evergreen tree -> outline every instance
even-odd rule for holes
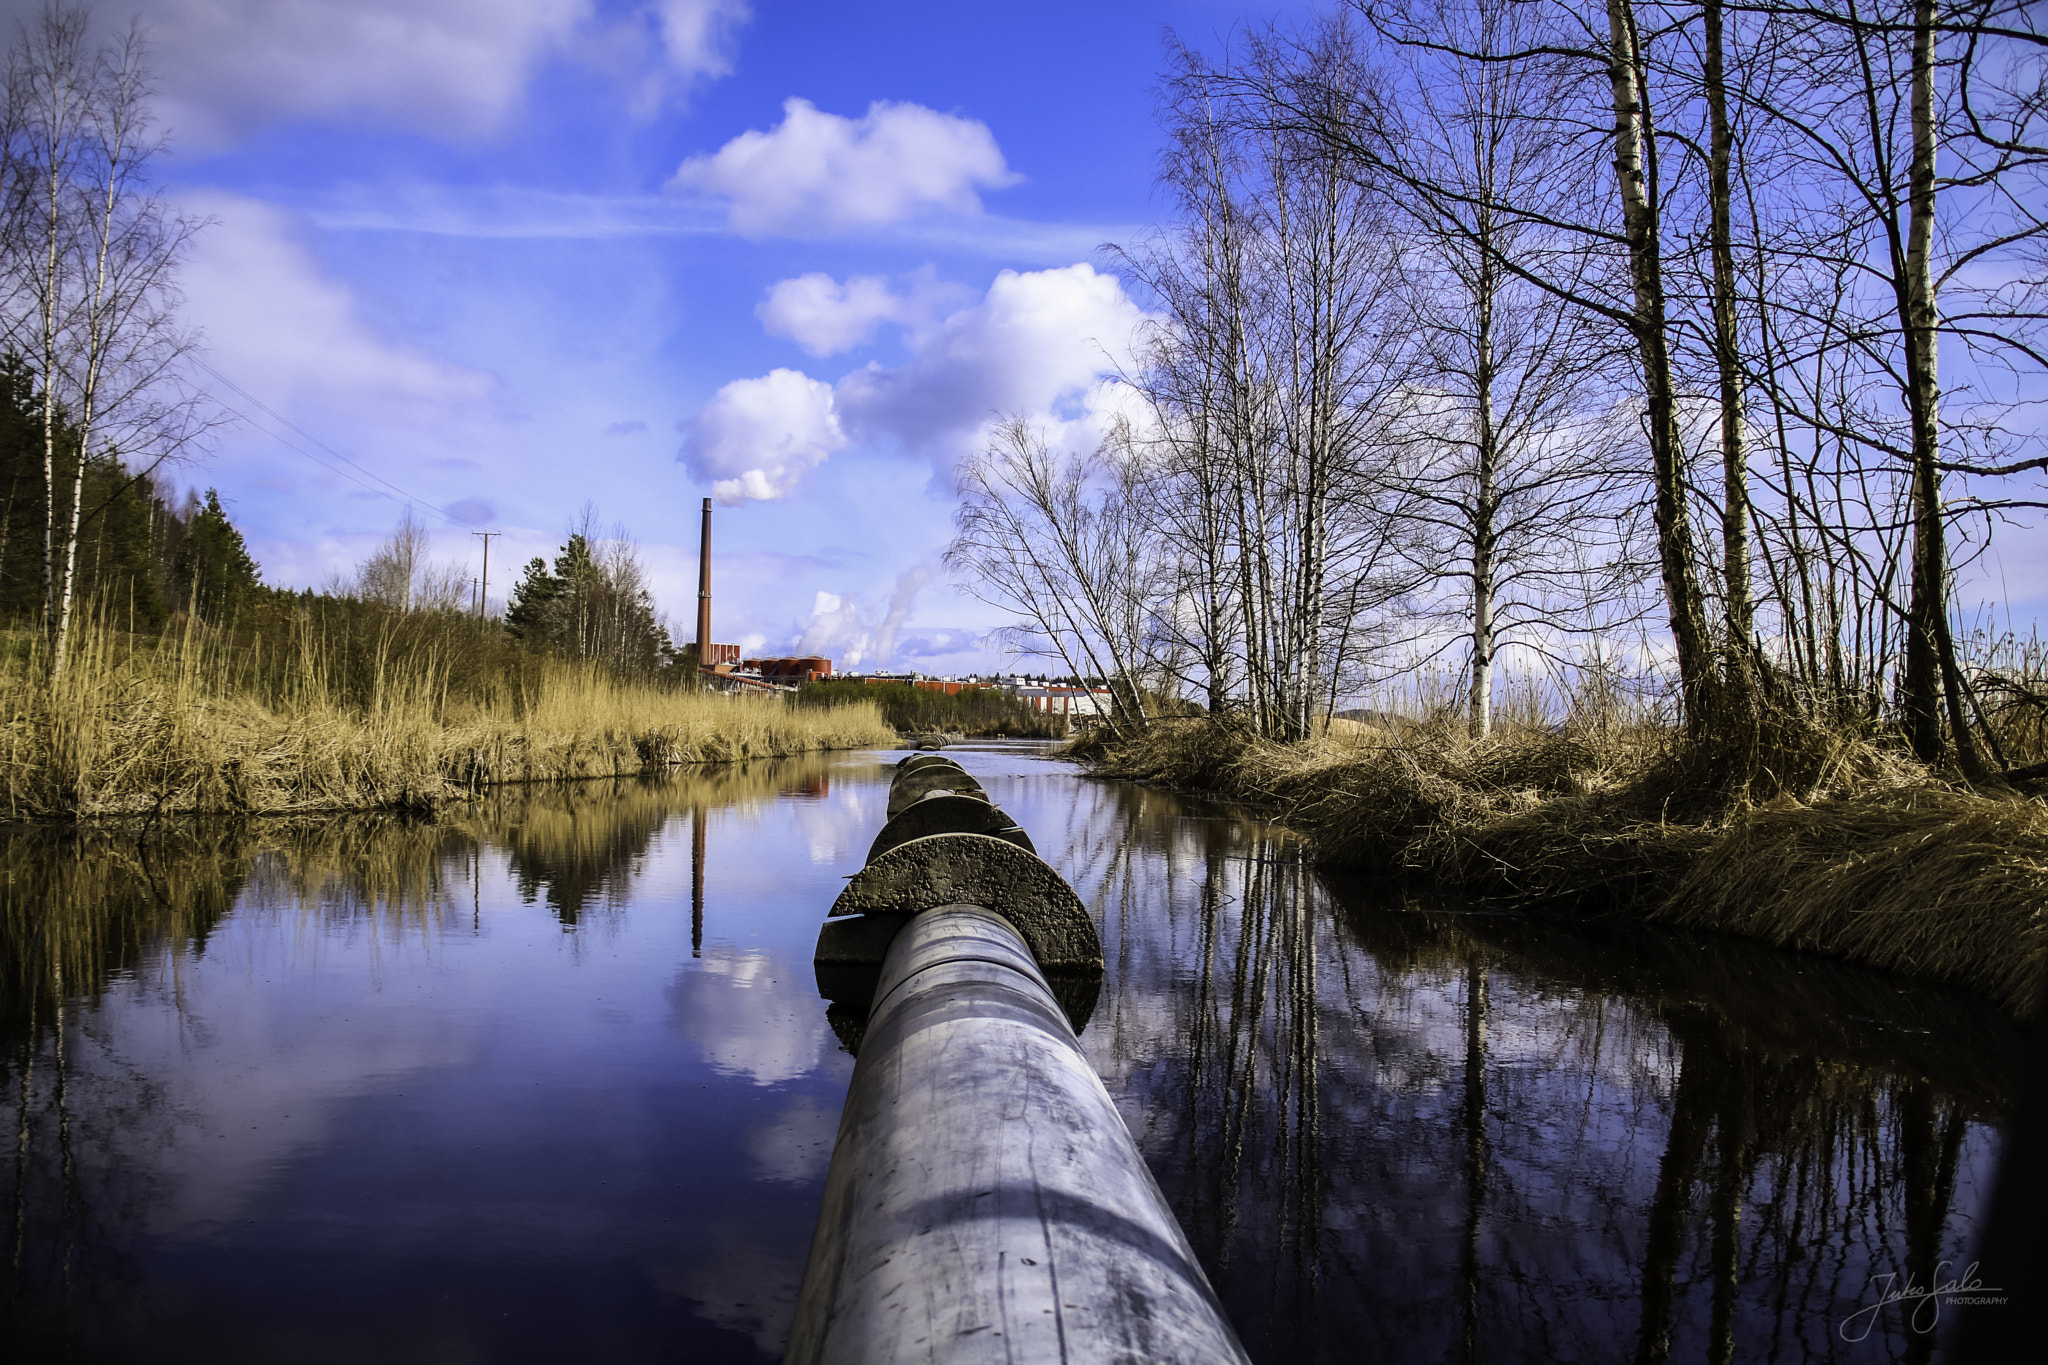
[[[650,675],[672,666],[675,649],[657,614],[638,555],[623,533],[596,541],[582,531],[571,533],[550,566],[540,558],[530,560],[513,592],[506,616],[507,631],[528,645],[546,645],[573,659],[602,661],[630,675]]]
[[[127,629],[156,629],[169,615],[164,593],[170,577],[159,547],[171,513],[156,493],[154,482],[147,474],[132,474],[120,459],[111,455],[90,461],[84,486],[86,511],[82,522],[76,570],[81,599],[94,603],[114,622]]]
[[[192,517],[174,565],[173,581],[179,596],[200,618],[214,624],[230,623],[259,586],[259,568],[248,553],[243,537],[221,508],[216,489],[208,489],[203,507]]]
[[[0,616],[18,623],[32,621],[40,612],[43,595],[41,564],[44,497],[40,443],[41,415],[31,376],[12,352],[0,357]]]
[[[551,608],[564,589],[563,583],[549,572],[546,562],[541,557],[534,557],[526,565],[520,580],[514,589],[505,616],[506,628],[513,637],[529,644],[549,643]]]

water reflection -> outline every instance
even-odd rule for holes
[[[882,823],[887,774],[878,758],[846,755],[634,782],[503,790],[435,824],[380,818],[0,836],[0,1117],[11,1134],[3,1342],[16,1357],[209,1358],[773,1359],[780,1353],[851,1065],[827,1026],[809,967],[819,917]],[[1328,883],[1285,835],[1228,811],[1156,791],[1077,780],[1069,769],[1015,751],[961,756],[1097,914],[1110,969],[1084,1041],[1257,1360],[1930,1359],[1967,1308],[1924,1335],[1886,1308],[1859,1345],[1839,1335],[1882,1277],[1971,1257],[2018,1063],[2016,1033],[1987,1011],[1866,973],[1737,944],[1587,929],[1418,904],[1382,887]]]
[[[752,1360],[786,1328],[787,1312],[724,1292],[735,1263],[784,1264],[792,1297],[810,1216],[848,1064],[810,1006],[808,946],[834,880],[810,855],[835,822],[826,814],[799,831],[772,814],[791,801],[830,802],[830,767],[880,771],[875,761],[843,756],[634,782],[503,790],[436,823],[379,818],[0,835],[0,1110],[15,1141],[7,1169],[8,1253],[0,1278],[0,1352],[15,1358],[329,1357],[642,1358],[655,1351]],[[784,870],[770,898],[754,874],[763,865]]]
[[[1323,885],[1287,837],[1154,791],[1117,790],[1124,840],[1074,827],[1067,855],[1108,929],[1117,978],[1087,1043],[1255,1358],[1274,1360],[1804,1359],[1848,1350],[1835,1331],[1893,1275],[1929,1284],[1939,1261],[1968,1262],[1996,1162],[1997,1130],[2021,1063],[2019,1036],[1987,1009],[1852,969],[1751,947],[1427,909],[1381,887]],[[1880,1313],[1857,1358],[1928,1360],[1948,1329],[1914,1333],[1894,1308]]]

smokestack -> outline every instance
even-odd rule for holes
[[[697,621],[697,650],[700,666],[708,666],[710,662],[711,630],[711,543],[712,498],[706,497],[703,501],[700,546],[700,576]]]

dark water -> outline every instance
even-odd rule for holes
[[[11,1149],[0,1165],[7,1214],[1,1352],[13,1359],[272,1361],[774,1360],[780,1354],[851,1064],[826,1024],[809,965],[820,917],[884,820],[885,755],[838,755],[674,778],[501,793],[438,825],[362,818],[231,828],[0,836],[0,1105]],[[1111,966],[1085,1043],[1257,1360],[1923,1360],[1939,1354],[1970,1307],[1946,1305],[1929,1332],[1879,1304],[1883,1284],[1966,1264],[1981,1233],[2020,1041],[1987,1010],[1871,974],[1731,943],[1584,932],[1509,916],[1442,913],[1318,877],[1290,840],[1212,805],[1078,777],[1066,766],[1018,750],[960,755],[1097,913]]]

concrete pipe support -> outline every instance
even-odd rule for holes
[[[911,917],[889,947],[842,1119],[786,1358],[793,1365],[899,1362],[1246,1362],[1246,1356],[1116,1109],[1020,935],[1003,918],[977,906],[951,905]]]

